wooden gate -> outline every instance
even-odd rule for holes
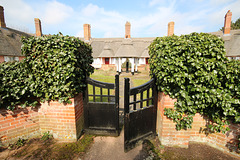
[[[119,75],[115,75],[115,84],[113,83],[109,83],[101,82],[94,80],[90,78],[87,79],[88,86],[85,93],[84,104],[84,124],[85,132],[90,134],[107,135],[118,136],[119,134]]]
[[[156,80],[152,79],[146,83],[140,86],[136,87],[130,89],[129,78],[125,78],[124,102],[124,148],[125,152],[126,152],[135,147],[142,140],[146,138],[153,137],[155,137],[156,133],[156,126],[157,106],[157,93],[156,88],[155,81]]]

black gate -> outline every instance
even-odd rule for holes
[[[146,138],[153,137],[155,137],[156,133],[156,129],[157,97],[157,93],[154,79],[152,79],[146,83],[140,86],[136,87],[130,89],[129,78],[125,78],[124,102],[124,151],[128,151],[133,148],[142,140]]]
[[[88,86],[85,93],[84,104],[84,116],[85,132],[90,134],[107,135],[118,136],[119,134],[119,75],[115,75],[115,84],[113,83],[109,83],[101,82],[94,80],[90,78],[87,79]]]

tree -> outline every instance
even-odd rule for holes
[[[232,21],[231,26],[232,31],[233,30],[238,29],[240,29],[240,18],[238,18],[235,22],[234,24]]]

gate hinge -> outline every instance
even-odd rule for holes
[[[127,119],[129,119],[129,114],[126,114],[125,117]]]

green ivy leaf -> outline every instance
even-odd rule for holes
[[[149,46],[150,64],[150,76],[156,75],[156,83],[158,90],[170,95],[171,98],[177,98],[177,103],[175,103],[175,110],[166,109],[164,114],[175,122],[177,130],[191,128],[192,121],[189,115],[193,115],[197,112],[209,117],[215,124],[209,124],[209,132],[220,131],[224,132],[228,129],[222,126],[229,120],[239,124],[240,110],[240,61],[234,60],[230,61],[224,56],[226,55],[223,40],[214,35],[203,33],[193,33],[188,35],[161,37],[156,38]]]

